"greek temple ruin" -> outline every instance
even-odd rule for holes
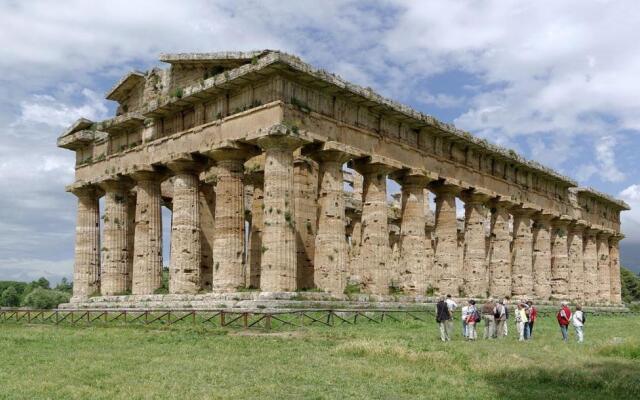
[[[102,121],[78,120],[58,138],[57,145],[76,153],[75,181],[66,189],[77,197],[73,303],[97,296],[151,296],[162,287],[163,265],[169,266],[169,295],[200,295],[246,291],[275,292],[315,291],[338,297],[349,291],[382,296],[397,293],[422,298],[442,294],[480,298],[510,296],[546,300],[566,300],[605,305],[621,303],[619,251],[621,211],[630,209],[625,203],[593,189],[578,186],[576,181],[434,118],[387,99],[283,52],[269,50],[249,52],[163,54],[159,59],[169,67],[127,73],[105,96],[118,104],[115,117]],[[170,237],[163,237],[162,207],[170,210]],[[163,241],[170,241],[170,260],[163,260]],[[400,193],[389,192],[398,185]]]

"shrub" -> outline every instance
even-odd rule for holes
[[[0,297],[0,305],[4,307],[15,307],[19,306],[20,302],[20,298],[18,292],[14,286],[10,286],[5,289],[2,293]]]
[[[40,288],[36,288],[23,298],[22,305],[38,309],[51,309],[57,307],[59,304],[69,302],[71,296],[69,293],[61,292],[56,290],[52,290]]]

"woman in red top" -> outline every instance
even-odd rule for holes
[[[557,318],[562,334],[564,342],[568,341],[568,327],[571,317],[571,312],[568,306],[568,302],[562,302],[562,306],[557,314]]]
[[[531,300],[530,300],[526,302],[526,303],[528,307],[528,321],[525,325],[525,340],[528,340],[532,338],[534,324],[536,319],[537,319],[537,310],[533,305]]]

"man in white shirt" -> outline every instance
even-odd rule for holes
[[[576,310],[571,317],[571,322],[575,329],[578,343],[582,343],[584,339],[584,331],[583,333],[585,318],[581,305],[576,305]]]
[[[452,298],[450,294],[449,293],[446,297],[445,304],[446,304],[450,314],[451,315],[451,319],[447,321],[445,321],[445,323],[449,332],[453,332],[453,317],[454,313],[457,308],[457,304],[456,303]]]
[[[462,331],[463,338],[467,338],[467,325],[466,321],[469,314],[469,305],[467,304],[461,308]]]

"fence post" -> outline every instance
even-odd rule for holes
[[[267,314],[265,320],[265,328],[266,330],[270,330],[271,328],[271,314]]]
[[[220,312],[220,321],[221,327],[224,327],[225,325],[225,313],[222,309]]]

